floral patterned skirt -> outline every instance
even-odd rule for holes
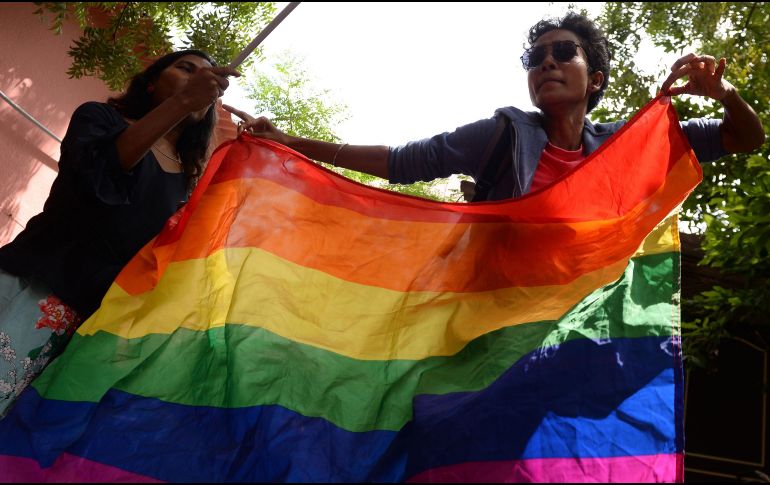
[[[0,270],[0,417],[4,416],[15,399],[46,366],[53,358],[60,354],[82,320],[76,313],[50,292],[42,282],[17,277]]]

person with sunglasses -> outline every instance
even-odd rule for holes
[[[498,200],[516,197],[544,187],[575,167],[620,128],[626,120],[609,123],[594,123],[585,117],[600,101],[610,79],[610,56],[607,39],[593,21],[572,11],[561,19],[541,20],[529,30],[530,46],[520,58],[527,72],[530,98],[540,112],[525,112],[513,107],[499,108],[492,118],[477,121],[458,128],[453,133],[445,133],[398,147],[337,144],[291,136],[279,131],[265,116],[257,119],[225,104],[225,109],[244,120],[238,130],[284,144],[312,159],[388,179],[392,183],[405,184],[462,174],[470,175],[479,181],[485,156],[495,141],[499,117],[503,117],[515,135],[504,162],[497,161],[503,169],[496,173],[482,200]],[[711,97],[721,102],[725,110],[724,119],[693,119],[680,123],[700,162],[713,161],[729,153],[753,151],[764,143],[764,131],[756,114],[730,83],[722,78],[726,59],[717,60],[710,56],[689,54],[676,61],[662,87],[662,93],[670,95],[687,94]],[[684,76],[690,77],[682,87],[672,87],[673,83]]]

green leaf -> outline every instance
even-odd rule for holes
[[[186,39],[181,47],[205,50],[220,64],[227,64],[275,16],[275,4],[271,2],[180,2],[75,2],[71,3],[39,2],[35,13],[43,18],[46,12],[54,14],[50,29],[60,35],[65,20],[73,16],[83,28],[83,33],[69,53],[73,61],[67,73],[72,77],[95,76],[103,80],[113,91],[123,90],[128,82],[142,68],[141,51],[134,48],[141,45],[150,57],[173,51],[171,27],[177,27],[186,32]],[[100,9],[111,19],[108,27],[95,27],[90,25],[91,9]],[[247,61],[247,66],[261,56],[258,52]]]

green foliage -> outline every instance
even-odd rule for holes
[[[418,182],[406,185],[396,184],[382,184],[383,188],[404,194],[422,198],[445,202],[463,202],[462,193],[459,188],[448,188],[442,192],[440,188],[442,184],[448,183],[448,179],[437,179],[429,182]],[[473,180],[469,177],[461,177],[461,179]]]
[[[722,338],[738,334],[758,334],[768,342],[770,335],[770,284],[767,279],[770,274],[770,148],[766,142],[758,151],[750,154],[735,154],[703,166],[704,181],[684,204],[683,218],[692,228],[705,226],[703,245],[705,256],[703,263],[719,269],[724,273],[740,275],[745,283],[729,289],[717,286],[683,303],[684,314],[689,318],[683,324],[684,349],[689,363],[706,366]],[[591,114],[600,120],[628,118],[648,101],[668,73],[670,66],[663,66],[655,76],[641,76],[633,61],[639,45],[639,32],[645,32],[654,43],[667,51],[684,55],[690,51],[728,59],[724,76],[757,113],[766,129],[770,126],[770,66],[768,59],[770,40],[770,3],[728,3],[666,2],[661,3],[607,3],[600,20],[614,49],[615,72],[628,70],[614,76],[602,107]],[[698,102],[692,97],[678,97],[674,103],[681,120],[696,117],[722,117],[721,105],[715,101]]]
[[[226,65],[241,51],[274,16],[275,7],[273,2],[81,2],[67,3],[35,2],[38,7],[35,13],[45,19],[47,13],[53,16],[50,29],[60,35],[63,23],[68,17],[74,17],[84,32],[68,52],[73,62],[67,73],[70,77],[95,76],[101,79],[114,91],[121,91],[133,75],[142,70],[142,58],[153,58],[175,50],[172,39],[174,33],[179,31],[183,49],[192,48],[206,51],[221,65]],[[243,63],[245,69],[261,56],[258,50]],[[105,26],[95,20],[102,12],[109,19]]]
[[[274,74],[267,74],[254,69],[242,78],[248,91],[248,97],[254,101],[254,110],[258,113],[271,113],[271,120],[281,130],[291,135],[321,140],[335,143],[340,141],[332,129],[347,118],[347,105],[333,103],[330,90],[317,88],[309,73],[302,65],[302,60],[284,52],[273,66]]]
[[[591,113],[591,117],[601,122],[619,118],[628,119],[651,98],[651,86],[654,80],[652,75],[645,75],[641,73],[635,62],[635,56],[641,41],[641,32],[638,21],[641,16],[640,7],[636,4],[629,4],[609,3],[604,8],[601,23],[607,33],[612,60],[609,84],[600,105]]]
[[[333,102],[330,90],[317,88],[311,76],[302,65],[302,60],[285,52],[273,66],[273,73],[269,74],[253,69],[251,73],[241,78],[246,86],[249,98],[254,101],[253,113],[268,113],[272,122],[280,129],[290,135],[336,143],[343,142],[335,133],[336,127],[347,118],[347,106]],[[346,177],[367,185],[414,196],[436,200],[456,199],[460,195],[450,192],[445,198],[436,191],[436,186],[442,181],[423,182],[407,185],[387,184],[384,180],[374,176],[321,163],[324,166]]]

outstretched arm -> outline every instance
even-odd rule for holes
[[[386,179],[389,177],[388,163],[389,147],[381,145],[373,145],[375,146],[338,144],[288,135],[277,128],[265,117],[255,118],[244,112],[228,105],[222,105],[225,110],[239,117],[243,122],[238,125],[238,134],[245,131],[254,136],[275,141],[296,150],[309,158],[352,170],[369,174]]]
[[[734,86],[722,78],[726,65],[726,60],[722,57],[717,64],[716,59],[711,56],[690,53],[676,61],[671,68],[672,72],[664,82],[661,89],[663,94],[673,96],[681,94],[687,94],[710,97],[721,102],[725,112],[722,126],[720,128],[722,145],[728,153],[744,152],[751,152],[763,144],[765,139],[765,132],[756,113],[741,97]],[[682,86],[673,87],[674,81],[688,75],[688,82]]]

